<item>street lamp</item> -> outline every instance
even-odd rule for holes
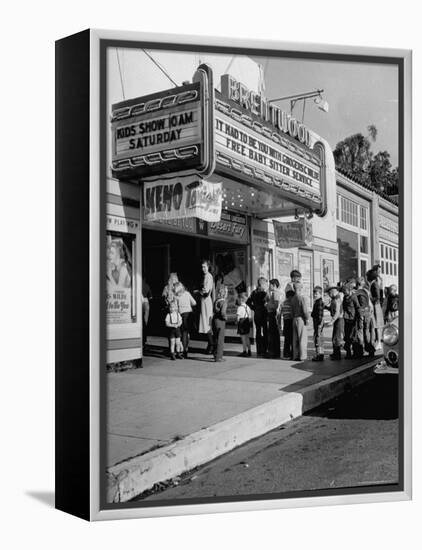
[[[270,99],[269,102],[270,103],[287,100],[290,100],[290,111],[292,115],[295,106],[298,101],[303,101],[302,123],[303,123],[306,103],[306,100],[314,98],[314,102],[320,110],[324,112],[328,112],[329,108],[328,102],[322,98],[321,94],[325,91],[322,89],[319,89],[312,91],[278,98]]]

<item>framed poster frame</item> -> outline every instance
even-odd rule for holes
[[[88,520],[101,520],[219,512],[405,500],[411,499],[411,283],[411,51],[265,41],[96,30],[87,30],[56,42],[56,102],[57,184],[56,219],[57,233],[56,296],[58,324],[56,338],[56,507]],[[270,54],[297,58],[376,62],[382,60],[397,64],[399,71],[399,161],[402,168],[400,175],[400,231],[401,329],[400,351],[404,367],[399,372],[400,446],[400,484],[394,491],[353,489],[321,493],[316,490],[315,495],[284,498],[234,499],[216,502],[147,506],[131,503],[116,505],[104,503],[104,440],[101,421],[107,413],[101,395],[105,392],[104,375],[105,353],[104,290],[105,210],[104,165],[107,145],[104,135],[108,121],[104,117],[105,50],[118,45],[124,47],[140,46],[167,50]],[[76,309],[83,312],[76,328],[77,345],[69,352],[69,330],[75,336],[72,313],[67,319],[65,314]],[[89,271],[89,278],[78,281],[73,269],[75,259]],[[78,404],[74,403],[65,395],[79,388]],[[73,216],[69,217],[68,212],[77,212],[79,223],[75,226]]]

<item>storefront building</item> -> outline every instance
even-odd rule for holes
[[[302,274],[306,296],[311,304],[313,285],[327,286],[362,273],[377,260],[385,266],[385,284],[397,283],[398,237],[397,205],[335,171],[331,149],[326,141],[282,111],[268,106],[261,95],[252,91],[230,74],[218,74],[201,65],[191,82],[177,88],[113,104],[109,145],[111,170],[107,178],[107,363],[140,362],[143,354],[142,319],[144,295],[150,292],[149,335],[164,335],[161,294],[171,272],[176,272],[185,286],[193,292],[201,287],[201,260],[208,259],[212,264],[214,277],[229,286],[227,337],[235,337],[236,298],[240,291],[251,292],[260,276],[279,279],[282,290],[290,278],[290,271],[296,267]]]
[[[399,235],[398,202],[396,198],[387,196],[373,188],[364,185],[356,180],[337,171],[336,175],[337,193],[337,206],[336,213],[339,262],[339,280],[343,281],[355,276],[365,276],[366,272],[375,264],[381,264],[383,283],[384,287],[399,283],[398,276],[398,263],[399,253],[398,249]]]

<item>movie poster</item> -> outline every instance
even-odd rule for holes
[[[106,274],[106,315],[108,324],[128,324],[136,321],[132,305],[133,301],[133,270],[132,247],[135,239],[135,235],[126,233],[122,233],[107,231],[107,246],[106,259],[107,263]]]

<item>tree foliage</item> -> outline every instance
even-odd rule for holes
[[[346,138],[342,141],[338,143],[333,153],[337,168],[356,177],[363,182],[371,185],[379,190],[384,192],[390,195],[398,193],[398,167],[393,168],[391,164],[390,155],[387,151],[381,151],[374,155],[371,149],[371,141],[375,142],[378,132],[374,124],[367,127],[368,133],[368,138],[360,133],[354,134]]]

